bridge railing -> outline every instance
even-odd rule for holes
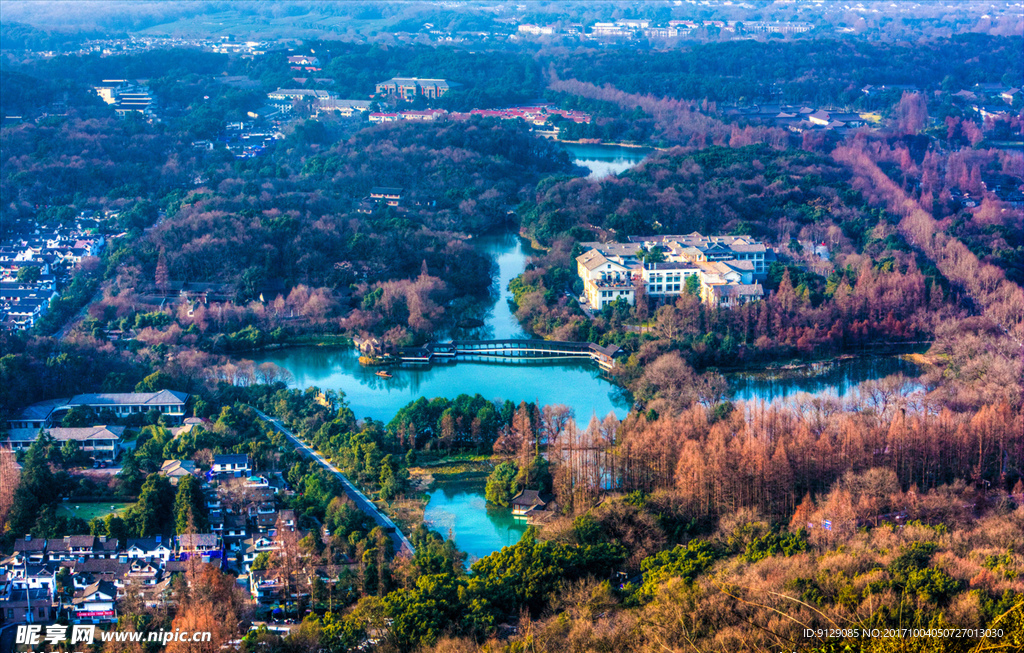
[[[398,355],[404,360],[413,361],[430,361],[435,356],[451,357],[459,355],[476,356],[513,356],[534,353],[542,354],[546,352],[559,356],[586,356],[598,363],[603,369],[609,369],[613,364],[613,358],[618,350],[615,346],[604,347],[588,342],[544,340],[536,339],[496,339],[492,340],[457,340],[446,343],[430,343],[418,348],[401,348]]]

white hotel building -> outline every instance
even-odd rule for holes
[[[774,253],[764,244],[749,236],[703,236],[697,232],[687,235],[632,237],[627,243],[580,243],[585,252],[577,258],[577,271],[584,283],[584,291],[588,304],[598,310],[622,297],[630,306],[635,303],[637,286],[643,283],[643,289],[652,300],[661,303],[667,302],[684,293],[688,277],[696,275],[699,282],[700,299],[707,304],[728,307],[763,298],[765,293],[759,281],[765,278],[768,264],[774,259]],[[643,251],[649,251],[660,248],[664,261],[644,263],[640,257]]]

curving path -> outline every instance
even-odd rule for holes
[[[306,444],[296,436],[277,418],[270,417],[258,409],[252,407],[258,416],[265,421],[271,424],[291,441],[301,453],[315,461],[339,479],[347,496],[355,503],[356,507],[371,517],[375,523],[385,529],[392,539],[397,553],[411,556],[415,554],[414,546],[389,517],[385,514],[367,497],[341,472],[324,457]]]

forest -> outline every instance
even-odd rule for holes
[[[684,100],[702,100],[732,104],[778,102],[849,106],[865,110],[875,108],[860,90],[866,85],[906,85],[955,91],[977,83],[1000,82],[1013,87],[1024,75],[1021,38],[967,34],[915,43],[872,42],[843,39],[809,39],[792,42],[776,41],[738,41],[690,45],[673,51],[626,50],[601,53],[569,54],[555,58],[552,64],[558,77],[592,83],[598,86],[610,84],[623,92]]]

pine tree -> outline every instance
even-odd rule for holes
[[[204,494],[198,480],[193,476],[189,475],[182,478],[179,483],[174,505],[175,530],[177,534],[206,532],[208,524],[208,519],[206,514]],[[195,530],[190,531],[189,517]]]

